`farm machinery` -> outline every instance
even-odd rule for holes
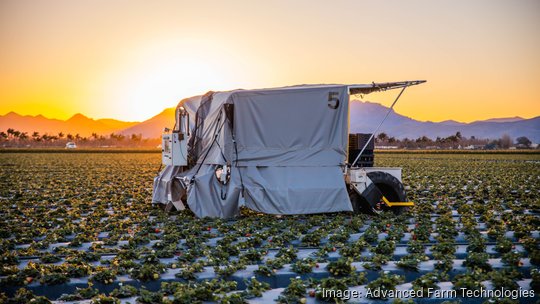
[[[304,214],[349,211],[371,213],[390,211],[398,214],[414,204],[408,201],[401,177],[401,168],[373,167],[374,136],[406,88],[425,82],[425,80],[347,85],[306,85],[266,89],[211,92],[180,101],[175,112],[175,126],[171,129],[165,129],[162,139],[162,162],[165,166],[154,180],[153,201],[168,210],[189,208],[199,217],[234,217],[242,206],[261,212],[273,214]],[[399,88],[399,93],[384,118],[371,134],[349,134],[349,95],[362,95]]]

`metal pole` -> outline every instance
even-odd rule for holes
[[[385,116],[378,126],[377,127],[363,147],[358,155],[354,161],[351,165],[352,168],[357,163],[365,149],[378,131],[381,126],[387,118],[392,110],[394,106],[404,91],[410,84],[411,83],[407,83],[402,89],[388,110]]]

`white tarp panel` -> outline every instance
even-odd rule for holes
[[[235,115],[235,133],[238,144],[238,166],[338,166],[344,164],[346,155],[348,136],[348,97],[347,86],[339,87],[305,88],[290,90],[253,91],[239,92],[231,95],[231,101],[234,105]],[[334,100],[329,107],[329,93]]]
[[[321,167],[311,166],[296,167],[280,166],[258,167],[253,166],[243,168],[242,173],[245,189],[245,203],[248,208],[259,211],[272,214],[305,214],[344,211],[352,211],[341,168],[334,166],[325,166]]]

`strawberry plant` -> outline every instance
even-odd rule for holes
[[[391,274],[384,272],[380,272],[378,278],[368,283],[366,287],[371,290],[379,290],[384,291],[395,290],[396,286],[404,282],[404,277],[399,275]],[[386,293],[381,292],[379,297],[373,295],[374,298],[386,299]]]
[[[485,286],[480,282],[484,279],[482,277],[475,273],[471,273],[467,272],[469,273],[461,274],[457,275],[452,282],[453,282],[453,289],[457,291],[459,295],[459,293],[464,291],[465,290],[479,290]],[[461,298],[465,295],[461,294]]]
[[[528,252],[536,251],[540,250],[540,240],[537,239],[532,237],[525,237],[519,240],[519,241]]]
[[[65,275],[61,273],[50,273],[42,276],[40,280],[40,283],[44,285],[57,285],[65,283],[69,281],[69,278]]]
[[[298,251],[299,250],[291,246],[288,247],[286,247],[280,248],[280,249],[276,255],[276,257],[280,257],[284,259],[284,261],[288,262],[292,261],[296,259],[296,255]]]
[[[350,244],[346,244],[340,249],[340,253],[342,256],[351,258],[356,261],[360,260],[362,256],[362,253],[367,246],[368,245],[364,239],[362,238],[361,238],[356,241],[355,242]]]
[[[481,253],[485,252],[486,246],[485,241],[482,237],[478,236],[479,237],[474,237],[469,240],[469,244],[467,247],[467,252],[480,253]]]
[[[116,278],[116,276],[114,272],[108,269],[102,269],[94,274],[90,279],[93,281],[102,283],[103,284],[112,284],[113,282]]]
[[[186,267],[180,272],[174,275],[176,276],[176,277],[185,279],[186,280],[195,280],[196,278],[195,274],[203,271],[204,265],[202,262],[196,262]]]
[[[453,257],[447,257],[437,261],[436,262],[434,266],[435,269],[442,272],[442,273],[446,273],[450,272],[453,268],[453,266],[454,262]]]
[[[110,296],[105,296],[104,294],[100,294],[93,298],[92,299],[91,303],[94,304],[120,304],[121,302],[120,300],[114,297]]]
[[[127,298],[132,297],[138,295],[139,291],[138,289],[130,285],[125,285],[121,283],[120,284],[119,288],[114,289],[110,294],[112,296],[118,298]]]
[[[139,293],[139,297],[137,298],[137,302],[143,304],[159,304],[163,303],[163,294],[160,292],[152,292],[145,289],[141,289]]]
[[[228,277],[232,275],[238,271],[239,270],[245,269],[246,267],[244,263],[239,261],[233,261],[228,264],[222,267],[218,266],[214,266],[214,271],[218,276],[223,277]]]
[[[270,289],[270,285],[269,284],[264,282],[260,282],[254,277],[253,277],[248,280],[245,280],[246,288],[245,293],[248,298],[253,297],[261,297],[263,292]]]
[[[444,259],[449,256],[453,256],[456,250],[456,248],[454,244],[450,242],[442,242],[434,245],[431,249],[433,253],[434,258],[438,260],[440,260]]]
[[[231,294],[226,294],[222,296],[219,300],[220,303],[225,304],[246,304],[248,303],[246,300],[244,295],[240,293],[229,293]]]
[[[90,286],[86,288],[77,288],[77,290],[72,294],[65,294],[60,297],[59,300],[64,301],[78,301],[87,299],[91,299],[99,294],[99,290],[95,289]]]
[[[540,266],[540,250],[532,250],[529,255],[531,265],[532,264],[538,266]]]
[[[160,274],[164,272],[165,272],[166,266],[162,264],[155,265],[151,264],[144,264],[144,265],[131,269],[130,274],[131,277],[138,280],[145,282],[146,281],[150,281],[157,280],[160,278]]]
[[[17,256],[12,254],[8,252],[4,253],[0,256],[0,266],[4,267],[5,266],[10,266],[17,265],[19,262],[19,260]]]
[[[511,251],[513,246],[512,242],[508,239],[504,237],[499,237],[501,238],[498,238],[495,248],[496,251],[503,254]]]
[[[470,270],[480,269],[484,271],[490,271],[492,267],[491,266],[488,261],[489,255],[486,253],[482,253],[470,252],[467,256],[463,263],[463,265],[468,267]]]
[[[325,234],[322,230],[318,229],[306,235],[301,239],[302,246],[318,247],[320,243],[321,239]]]
[[[352,260],[348,258],[341,258],[341,259],[329,263],[326,268],[333,276],[345,276],[350,274],[353,273],[356,269],[355,267],[351,265]]]
[[[386,265],[390,259],[390,257],[386,255],[376,254],[368,260],[370,261],[368,262],[363,264],[364,269],[375,270],[380,270],[382,269],[382,265]]]
[[[372,226],[370,226],[363,234],[363,240],[368,243],[373,243],[378,240],[378,233],[379,233],[378,229]]]
[[[523,255],[519,252],[515,251],[513,252],[509,252],[504,254],[501,259],[505,264],[506,265],[512,267],[521,267],[523,264],[521,260],[522,256]]]
[[[396,241],[390,240],[381,240],[376,247],[375,247],[373,251],[378,254],[387,255],[392,255],[394,252],[396,247],[395,242]]]
[[[337,231],[329,237],[329,242],[334,246],[341,246],[347,242],[350,236],[350,234],[347,230],[343,229],[338,229],[338,231]]]
[[[426,256],[422,254],[412,254],[410,255],[404,256],[396,263],[398,267],[414,271],[418,271],[418,266],[420,262],[425,260]]]
[[[337,303],[342,301],[342,299],[337,297],[340,294],[344,294],[345,291],[348,290],[347,284],[343,281],[339,279],[333,278],[325,278],[327,279],[322,279],[315,289],[315,294],[317,299],[327,302],[333,302]],[[334,292],[327,292],[332,291]]]
[[[532,279],[530,285],[530,286],[535,292],[536,293],[540,292],[540,272],[537,268],[531,270],[531,275]]]
[[[297,261],[291,266],[293,271],[299,274],[304,274],[311,273],[314,267],[316,267],[317,263],[311,258],[305,258]]]
[[[425,250],[423,243],[415,240],[410,240],[412,241],[409,241],[407,249],[408,252],[414,254],[422,254],[426,251]]]
[[[303,281],[298,277],[296,278],[291,278],[290,283],[280,296],[278,297],[277,302],[280,303],[300,303],[306,301],[305,297],[306,293],[306,287]]]
[[[499,271],[495,270],[489,273],[489,278],[492,284],[494,289],[499,289],[514,290],[519,289],[519,285],[516,282],[517,279],[521,279],[522,277],[521,273],[514,269],[504,269]]]
[[[34,293],[24,288],[21,288],[17,290],[17,291],[11,299],[1,298],[5,294],[0,294],[0,301],[4,303],[24,304],[29,303],[36,304],[46,304],[53,303],[45,297],[43,296],[38,296],[34,295]]]
[[[421,291],[423,295],[427,295],[429,290],[432,290],[431,291],[440,289],[440,287],[436,284],[440,281],[438,273],[435,273],[431,272],[433,273],[428,273],[412,281],[412,289],[416,291]]]
[[[261,261],[262,261],[263,251],[261,251],[254,249],[248,249],[248,250],[239,256],[240,260],[250,263],[254,263],[255,264]]]
[[[58,262],[62,260],[59,256],[48,253],[46,253],[40,257],[41,262],[46,263],[54,263]]]

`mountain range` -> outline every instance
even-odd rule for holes
[[[405,138],[414,139],[424,135],[432,139],[439,137],[447,137],[454,134],[459,131],[463,136],[468,137],[474,136],[480,139],[486,138],[495,139],[507,134],[515,140],[517,137],[524,136],[528,137],[531,141],[536,143],[540,142],[540,116],[528,119],[524,119],[520,117],[502,118],[496,118],[465,123],[450,120],[439,122],[421,121],[399,114],[392,110],[382,126],[380,131],[384,132],[390,136],[402,139]],[[369,133],[374,131],[374,130],[387,113],[388,108],[377,103],[355,101],[351,102],[350,117],[350,129],[352,133]]]
[[[122,130],[138,124],[138,122],[128,122],[112,119],[91,119],[81,114],[77,114],[66,120],[53,119],[47,118],[42,115],[32,116],[28,115],[24,116],[14,112],[10,112],[5,115],[0,117],[0,131],[5,131],[10,128],[23,132],[27,132],[30,136],[35,130],[41,134],[47,133],[54,136],[60,132],[66,133],[77,134],[84,137],[90,137],[92,133],[103,134],[108,134]]]
[[[495,139],[507,134],[514,139],[521,136],[526,136],[533,142],[540,143],[540,116],[529,119],[519,117],[497,118],[466,123],[449,120],[440,122],[420,121],[397,113],[393,109],[379,131],[394,137],[402,139],[406,137],[411,139],[426,136],[433,139],[437,137],[446,137],[454,134],[459,131],[463,136],[470,137]],[[111,119],[91,119],[81,114],[77,114],[67,120],[49,119],[41,115],[33,116],[23,116],[13,112],[0,116],[0,131],[4,131],[10,128],[31,134],[35,131],[52,134],[60,132],[89,136],[93,133],[107,135],[113,132],[126,135],[140,134],[145,138],[156,138],[160,136],[164,127],[172,128],[174,124],[174,108],[167,108],[160,113],[149,119],[142,122],[127,122]],[[350,101],[350,129],[352,133],[369,133],[373,131],[387,113],[388,108],[380,104],[366,101]]]

